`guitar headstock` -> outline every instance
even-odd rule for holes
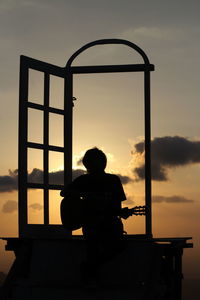
[[[132,215],[137,215],[135,216],[140,215],[146,215],[147,209],[147,207],[145,206],[136,206],[130,209]]]

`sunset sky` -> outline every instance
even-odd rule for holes
[[[200,103],[199,98],[200,90],[199,63],[200,43],[200,23],[199,18],[200,4],[198,0],[139,1],[131,0],[23,0],[0,0],[0,42],[1,46],[0,57],[1,106],[0,115],[1,140],[0,155],[0,236],[18,236],[17,211],[17,191],[18,145],[18,123],[19,63],[20,55],[24,55],[63,67],[71,55],[84,44],[98,39],[117,38],[129,40],[142,48],[155,66],[151,81],[152,136],[153,237],[170,237],[193,236],[194,249],[187,249],[184,253],[184,262],[185,278],[200,278],[199,234],[200,222],[200,192],[199,188],[200,168]],[[144,203],[143,164],[144,160],[143,145],[144,132],[143,77],[141,73],[123,73],[119,74],[75,75],[73,95],[77,98],[74,108],[73,153],[73,166],[78,174],[83,168],[79,162],[86,149],[96,146],[106,152],[109,161],[107,171],[120,175],[128,199],[126,204],[132,206]],[[74,65],[81,65],[142,63],[141,57],[126,46],[109,45],[94,47],[83,53],[74,61]],[[30,222],[39,222],[42,214],[42,202],[41,191],[30,191],[29,212]],[[41,85],[42,79],[40,72],[31,72],[29,100],[40,103],[43,90]],[[42,119],[40,112],[30,112],[29,138],[33,141],[41,141]],[[62,117],[50,116],[50,143],[56,145],[62,145]],[[51,78],[51,104],[57,106],[62,105],[63,81]],[[59,206],[60,200],[58,192],[50,192],[50,223],[59,223]],[[37,177],[42,167],[41,152],[30,151],[29,173]],[[125,229],[130,233],[144,233],[144,218],[134,217],[125,222]],[[52,154],[50,165],[50,170],[54,179],[63,168],[63,158]],[[12,258],[11,254],[4,253],[4,245],[1,241],[1,256],[5,255],[5,260],[0,260],[0,271],[6,271]],[[37,174],[33,173],[34,168],[40,169]]]

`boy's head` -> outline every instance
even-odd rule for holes
[[[87,150],[84,156],[82,161],[84,165],[88,172],[99,172],[104,171],[105,167],[106,169],[107,160],[106,156],[102,151],[97,148],[94,148]]]

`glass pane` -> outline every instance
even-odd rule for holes
[[[64,165],[64,154],[59,152],[51,151],[49,151],[49,183],[51,184],[55,184],[64,185],[64,171],[63,173]]]
[[[29,148],[28,151],[28,182],[31,183],[43,183],[43,150]]]
[[[61,224],[60,211],[60,204],[62,199],[60,195],[60,190],[49,190],[49,223],[52,224]]]
[[[63,133],[64,125],[64,119],[62,115],[60,115],[53,113],[49,113],[49,144],[52,145],[63,147],[64,145]]]
[[[43,112],[39,110],[30,108],[28,110],[28,141],[31,142],[39,143],[43,143]]]
[[[44,215],[43,208],[43,190],[39,189],[29,189],[28,192],[28,202],[27,200],[28,208],[28,224],[44,224],[44,220],[43,213]]]
[[[42,72],[31,69],[29,69],[29,84],[28,89],[29,87],[28,94],[28,101],[43,105],[44,103],[44,73]]]
[[[64,109],[64,79],[56,76],[51,75],[50,78],[50,107],[58,108],[60,109]]]

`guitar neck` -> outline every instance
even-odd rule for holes
[[[134,215],[145,215],[146,213],[146,206],[136,206],[134,207],[129,209],[131,214]]]

